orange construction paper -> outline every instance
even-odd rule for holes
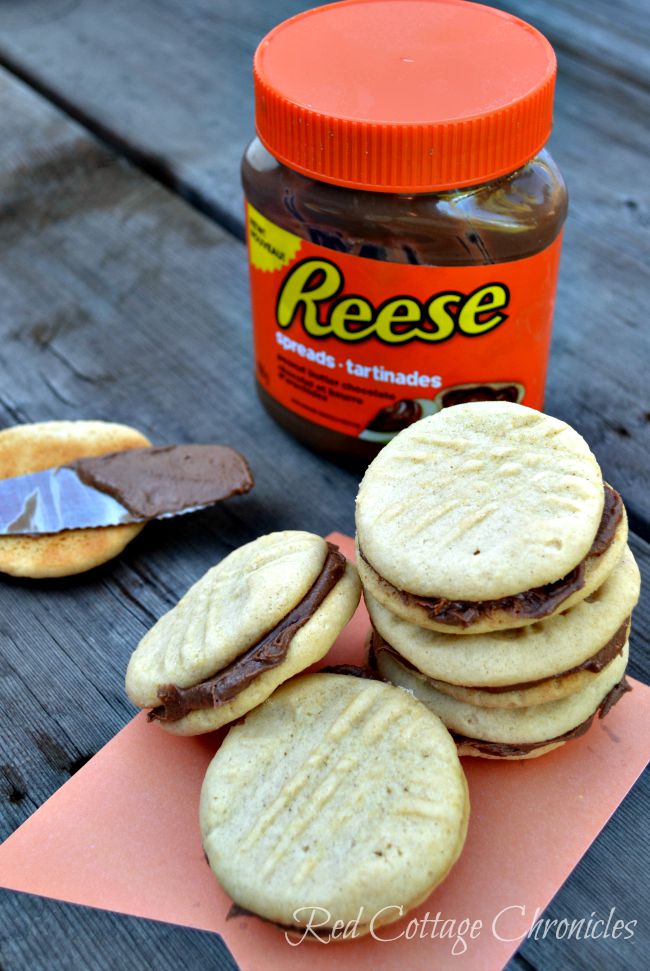
[[[517,762],[464,759],[472,807],[468,838],[463,854],[447,879],[421,907],[400,922],[378,929],[378,935],[396,940],[380,941],[367,937],[345,942],[288,944],[281,931],[250,916],[226,920],[231,901],[218,885],[203,856],[198,827],[198,797],[204,773],[225,732],[193,738],[171,737],[140,713],[24,823],[0,848],[0,887],[221,933],[243,971],[301,969],[308,962],[312,971],[331,968],[376,971],[489,970],[502,968],[643,770],[650,753],[647,725],[650,712],[650,688],[633,680],[634,690],[624,696],[603,722],[597,719],[586,735],[537,760]],[[321,665],[361,661],[368,622],[363,605]],[[464,920],[483,923],[460,938],[453,933]],[[331,538],[352,556],[352,540],[336,533]],[[442,916],[432,932],[437,913]],[[428,911],[431,923],[422,923]]]

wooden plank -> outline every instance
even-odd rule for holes
[[[251,55],[264,33],[280,20],[309,7],[309,3],[285,0],[271,6],[245,0],[234,8],[224,0],[193,0],[182,5],[172,0],[143,0],[137,5],[118,0],[108,7],[97,0],[68,4],[41,29],[49,0],[31,0],[20,15],[0,12],[0,54],[82,114],[91,123],[100,125],[117,140],[157,157],[185,185],[200,192],[240,221],[238,168],[241,151],[253,133]],[[615,19],[605,1],[590,5],[589,17],[585,17],[577,0],[534,2],[511,0],[496,5],[527,17],[543,29],[560,50],[561,64],[557,103],[557,121],[566,116],[571,131],[556,139],[555,150],[570,180],[573,170],[597,189],[600,202],[604,180],[599,165],[591,173],[585,163],[610,145],[602,142],[616,131],[636,145],[645,137],[633,128],[640,115],[628,118],[629,87],[613,84],[610,64],[626,67],[632,87],[647,87],[649,52],[643,41],[646,24],[638,4],[618,4]],[[625,159],[614,170],[624,186]],[[594,206],[607,223],[611,224],[607,207]],[[592,90],[596,74],[604,75],[598,92]],[[579,146],[578,163],[571,158],[570,148]],[[160,110],[164,110],[165,124],[160,125]],[[596,56],[601,49],[610,61]]]
[[[243,245],[106,150],[20,84],[2,76],[0,94],[8,119],[0,146],[0,193],[3,211],[0,223],[0,292],[3,310],[3,340],[0,346],[0,426],[33,420],[91,417],[130,422],[158,441],[227,441],[248,455],[258,481],[252,495],[182,521],[149,526],[119,560],[80,578],[47,583],[4,580],[0,584],[0,821],[1,836],[6,836],[125,724],[135,711],[123,694],[123,676],[129,654],[142,635],[189,585],[230,550],[264,532],[295,526],[327,533],[337,526],[351,530],[356,477],[320,461],[283,434],[257,404],[251,380],[250,342],[246,316],[246,271]],[[37,967],[39,955],[22,939],[15,914],[23,905],[11,896],[2,914],[4,968]],[[68,954],[79,933],[78,967],[92,967],[82,959],[88,936],[77,910],[48,922],[48,940],[54,954]],[[135,967],[119,946],[112,969]],[[119,920],[106,916],[116,938],[122,934]],[[226,961],[216,942],[212,964]]]
[[[647,15],[647,10],[633,0],[618,0],[613,4],[607,0],[591,0],[587,6],[579,0],[499,0],[491,0],[491,5],[507,10],[531,23],[546,35],[561,54],[567,53],[589,64],[604,68],[613,75],[646,89],[650,86],[650,52]]]
[[[234,7],[225,0],[190,0],[182,5],[174,0],[115,0],[109,7],[98,0],[64,4],[62,0],[57,13],[47,14],[49,0],[33,0],[19,11],[0,12],[0,57],[112,138],[164,168],[170,178],[242,227],[238,170],[241,152],[253,133],[251,58],[258,41],[276,22],[317,4],[285,0],[267,6],[256,0],[243,0]],[[610,139],[614,131],[636,143],[644,137],[627,118],[628,86],[615,84],[612,75],[627,77],[633,88],[648,82],[650,55],[643,39],[646,26],[642,10],[627,0],[613,16],[604,0],[590,6],[589,17],[585,17],[578,0],[509,0],[495,5],[529,18],[548,34],[561,53],[561,74],[557,102],[558,120],[566,112],[571,125],[571,137],[556,139],[555,150],[571,182],[574,170],[581,184],[587,179],[602,199],[603,176],[599,166],[585,165],[606,147],[612,155]],[[592,94],[590,66],[605,76],[603,90]],[[581,149],[577,165],[561,153],[576,143]],[[616,169],[616,183],[624,186],[627,168],[623,157]],[[596,206],[594,216],[611,226],[606,207]]]
[[[602,0],[585,17],[577,1],[527,3],[510,1],[505,5],[547,28],[553,40],[569,38],[561,49],[553,150],[570,184],[571,212],[566,229],[546,409],[575,425],[591,442],[608,478],[622,488],[637,529],[650,538],[650,496],[645,483],[650,440],[650,421],[641,361],[650,359],[650,341],[642,295],[650,279],[649,208],[646,171],[650,148],[647,125],[648,98],[642,83],[646,64],[636,48],[645,27],[641,10],[627,1],[615,21]],[[35,0],[0,31],[0,55],[102,135],[241,237],[242,207],[238,173],[241,150],[253,131],[250,60],[257,41],[273,23],[309,5],[288,0],[272,5],[246,0],[236,5],[205,0],[188,3],[116,0],[110,7],[95,0],[61,6],[44,31],[41,26],[47,10],[39,0]],[[638,84],[611,73],[609,62],[596,55],[603,47],[629,68]],[[588,19],[588,37],[578,29]],[[239,266],[237,283],[246,286]]]
[[[181,967],[190,969],[204,967],[209,971],[236,971],[237,967],[219,935],[163,923],[149,921],[85,907],[72,906],[58,901],[0,890],[0,913],[8,919],[6,926],[12,933],[3,933],[0,942],[0,962],[5,971],[100,971],[132,971],[137,968]],[[60,928],[66,928],[67,933],[62,936]]]
[[[320,460],[284,434],[259,407],[253,390],[246,308],[246,269],[243,246],[160,187],[105,150],[17,82],[0,77],[1,93],[18,125],[15,139],[8,125],[0,149],[0,189],[6,214],[0,224],[0,290],[3,300],[5,339],[0,346],[0,424],[68,417],[93,417],[135,424],[155,441],[222,441],[239,447],[249,459],[257,479],[254,493],[193,517],[151,525],[117,562],[78,579],[48,583],[3,580],[1,620],[8,721],[3,760],[17,768],[4,833],[54,790],[76,765],[108,740],[134,711],[123,695],[122,677],[129,654],[146,629],[210,566],[233,548],[263,532],[299,526],[324,534],[336,528],[351,531],[357,476]],[[26,718],[32,689],[43,706],[42,718]],[[18,779],[30,767],[24,787]],[[51,678],[55,655],[57,679]]]

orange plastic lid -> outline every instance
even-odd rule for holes
[[[307,176],[337,185],[384,192],[428,192],[482,183],[515,170],[539,151],[550,135],[556,64],[554,52],[543,35],[520,19],[490,7],[461,0],[346,0],[305,12],[280,24],[261,41],[254,58],[257,132],[263,144],[280,162]]]

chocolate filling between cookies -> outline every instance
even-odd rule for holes
[[[328,550],[322,570],[305,596],[280,622],[251,647],[212,677],[194,686],[181,688],[173,684],[162,685],[157,693],[162,704],[149,712],[148,719],[169,722],[179,721],[192,711],[217,708],[233,698],[252,683],[262,673],[278,666],[285,660],[293,637],[304,626],[342,577],[346,568],[346,558],[334,544],[327,543]]]
[[[613,659],[621,654],[627,639],[631,617],[628,617],[621,625],[612,637],[593,655],[574,667],[547,678],[542,678],[526,682],[515,683],[502,686],[464,686],[473,690],[477,690],[496,693],[502,693],[517,690],[523,690],[534,687],[549,681],[559,679],[581,671],[587,671],[591,673],[600,673]]]
[[[583,735],[588,731],[597,713],[600,720],[604,718],[615,704],[619,701],[624,694],[632,690],[631,686],[625,676],[618,683],[613,686],[594,711],[588,718],[577,726],[561,735],[541,741],[528,743],[503,743],[471,738],[451,731],[452,736],[457,743],[469,744],[479,752],[500,757],[525,755],[536,749],[560,742],[565,742]]]
[[[562,735],[540,741],[525,743],[504,743],[474,738],[449,730],[456,743],[468,743],[481,753],[502,756],[520,756],[553,743],[567,741],[585,734],[590,727],[596,714],[602,719],[620,699],[626,693],[632,690],[631,686],[624,675],[620,682],[613,686],[594,711],[586,720]],[[580,670],[591,670],[600,671],[616,656],[620,654],[625,643],[629,617],[617,632],[597,654],[564,674],[568,674]],[[384,651],[396,657],[401,664],[426,678],[418,669],[386,643],[378,632],[373,627],[371,636],[368,662],[371,671],[378,671],[376,660],[377,652]],[[619,641],[623,631],[623,642],[607,661],[602,661],[601,655],[612,650],[612,645]],[[532,686],[540,682],[531,682],[526,684],[509,686],[499,690],[513,690],[517,688]],[[588,666],[593,662],[601,666],[594,668]]]
[[[551,681],[557,680],[581,671],[586,671],[596,674],[603,670],[613,659],[621,654],[627,640],[631,617],[627,617],[614,634],[596,653],[572,668],[544,678],[498,686],[470,685],[461,685],[469,690],[483,691],[490,693],[504,693],[532,688]],[[370,650],[373,655],[380,651],[385,651],[397,658],[400,663],[430,680],[445,683],[443,679],[430,677],[422,672],[407,659],[400,655],[373,627],[371,638]]]
[[[606,551],[613,539],[623,511],[623,504],[619,493],[605,483],[603,511],[596,535],[587,556],[571,571],[564,577],[552,583],[499,599],[479,601],[450,600],[446,598],[425,598],[396,588],[378,574],[382,582],[393,588],[405,605],[423,608],[431,620],[443,625],[465,628],[498,611],[503,612],[514,618],[541,619],[551,614],[568,598],[584,586],[587,560],[592,557],[599,557]],[[370,568],[374,569],[359,546],[359,554]]]

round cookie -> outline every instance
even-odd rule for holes
[[[360,585],[356,568],[320,536],[300,531],[284,531],[263,536],[233,552],[204,575],[166,615],[147,633],[131,656],[126,675],[126,692],[137,706],[154,709],[153,715],[168,732],[181,735],[193,735],[211,731],[240,717],[265,700],[280,684],[323,657],[353,614],[360,599]],[[321,600],[310,602],[318,588]],[[281,629],[290,620],[288,630]]]
[[[525,683],[520,685],[514,684],[511,689],[483,689],[452,684],[424,675],[429,686],[442,693],[469,705],[487,709],[523,709],[558,701],[583,689],[601,672],[605,665],[622,652],[629,637],[630,627],[629,620],[618,631],[601,669],[592,671],[583,669],[567,673],[529,685]],[[370,641],[370,663],[376,666],[376,655],[381,652],[391,652],[391,648],[375,641],[376,633]],[[408,663],[397,652],[392,652],[396,660],[408,668]],[[416,674],[424,674],[417,669],[411,668]]]
[[[356,549],[358,569],[364,589],[397,616],[417,626],[443,633],[468,636],[525,627],[541,622],[538,617],[522,615],[495,607],[466,626],[439,622],[427,607],[408,600],[401,591],[390,584],[374,570],[364,558],[357,539]],[[623,507],[613,535],[606,549],[600,555],[588,555],[585,559],[584,577],[582,585],[566,597],[543,619],[547,620],[566,611],[586,598],[600,588],[620,560],[626,547],[628,535],[627,515]]]
[[[624,677],[629,651],[627,643],[623,651],[581,690],[560,700],[527,708],[505,709],[483,708],[465,703],[436,690],[425,676],[405,666],[390,652],[381,651],[377,658],[377,666],[381,675],[391,682],[410,691],[440,717],[450,731],[462,736],[460,754],[484,755],[479,746],[481,742],[501,743],[506,746],[535,746],[528,753],[501,757],[532,758],[565,743],[560,737],[579,727],[594,715],[609,693]]]
[[[71,462],[79,458],[150,446],[151,442],[142,434],[129,426],[101,421],[53,421],[15,426],[0,431],[0,479],[36,472]],[[111,527],[65,531],[55,534],[39,536],[0,536],[0,572],[19,577],[40,578],[62,577],[87,571],[117,556],[139,533],[144,523]]]
[[[365,599],[372,622],[379,635],[398,654],[434,682],[437,689],[467,702],[486,707],[524,707],[558,699],[583,687],[594,677],[594,672],[584,669],[568,676],[564,673],[585,663],[596,654],[625,626],[638,599],[640,590],[640,574],[631,550],[627,546],[622,558],[600,588],[574,606],[547,619],[525,627],[462,637],[420,628],[394,615],[366,591]],[[512,691],[502,690],[509,685],[519,685],[542,680],[540,685]],[[498,693],[481,690],[486,688],[499,688]]]
[[[596,670],[582,669],[561,674],[527,687],[514,687],[510,690],[492,691],[450,684],[430,678],[431,685],[439,691],[470,705],[488,708],[525,708],[557,701],[581,690],[601,672]],[[616,639],[617,643],[613,650],[613,657],[621,652],[629,637],[631,624],[627,623],[621,627]]]
[[[358,493],[356,519],[359,545],[370,566],[393,587],[418,596],[474,601],[499,599],[555,582],[570,573],[587,554],[596,534],[603,509],[603,483],[598,463],[583,438],[565,423],[518,404],[503,402],[473,402],[448,408],[407,428],[383,449],[367,470]]]
[[[238,905],[284,927],[304,927],[313,907],[325,930],[337,921],[359,920],[358,934],[367,933],[376,914],[375,927],[391,922],[422,901],[443,880],[460,853],[465,840],[469,811],[467,786],[452,739],[438,718],[409,694],[379,682],[334,674],[311,674],[294,679],[231,731],[210,765],[201,792],[200,819],[204,850],[221,885]]]

